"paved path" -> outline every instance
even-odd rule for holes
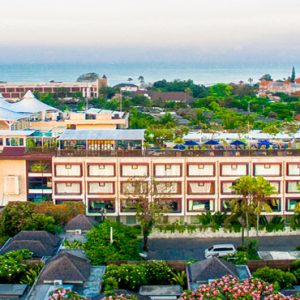
[[[199,239],[184,239],[151,239],[149,242],[149,258],[152,259],[177,260],[203,259],[203,253],[205,249],[214,244],[231,243],[237,246],[241,243],[241,238],[217,238],[213,239],[209,238],[202,239],[198,238]],[[296,246],[300,245],[300,236],[284,236],[280,237],[261,237],[258,248],[259,250],[272,251],[282,251],[295,250]]]

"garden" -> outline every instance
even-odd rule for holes
[[[231,299],[242,300],[246,299],[249,300],[257,300],[261,299],[268,300],[278,300],[282,299],[289,300],[295,300],[300,298],[286,297],[280,294],[275,290],[273,285],[266,282],[262,280],[256,278],[252,278],[242,281],[240,281],[232,276],[228,275],[214,281],[208,285],[203,285],[199,287],[196,291],[187,291],[182,294],[180,300],[197,300],[201,299],[206,300],[233,300]]]
[[[23,284],[32,285],[39,274],[43,266],[43,262],[29,262],[32,257],[32,253],[26,249],[11,251],[4,254],[0,256],[0,284]]]
[[[123,289],[133,291],[138,291],[141,285],[161,285],[178,284],[185,288],[186,288],[186,275],[184,271],[183,272],[177,271],[173,269],[164,261],[148,261],[132,264],[112,265],[108,265],[106,272],[103,279],[103,286],[105,294],[113,294],[115,289]]]

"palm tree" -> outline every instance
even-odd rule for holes
[[[127,80],[128,82],[132,82],[133,80],[130,76]]]
[[[247,233],[247,237],[249,240],[249,230],[252,216],[256,216],[256,233],[258,239],[259,223],[259,219],[262,212],[265,211],[269,212],[272,211],[268,201],[270,201],[268,197],[275,194],[275,190],[273,186],[266,180],[262,177],[242,176],[233,183],[232,189],[236,195],[241,195],[241,199],[234,200],[230,203],[230,207],[232,211],[233,216],[238,216],[242,221],[242,243],[244,243],[244,228],[246,228]]]
[[[145,81],[144,80],[144,76],[140,75],[138,78],[139,81],[142,85]]]
[[[262,212],[272,212],[272,209],[270,205],[270,201],[274,201],[269,198],[270,196],[275,194],[276,192],[274,186],[271,185],[269,181],[265,180],[262,176],[257,176],[259,177],[253,178],[255,179],[254,184],[255,182],[254,203],[256,219],[256,236],[258,241],[259,229],[259,219]]]

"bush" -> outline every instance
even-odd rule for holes
[[[109,265],[107,269],[103,279],[104,291],[112,292],[112,287],[122,289],[127,289],[137,291],[141,285],[156,285],[169,284],[171,281],[173,275],[172,270],[165,262],[161,261],[149,261],[136,264],[124,264],[119,266],[115,265]]]
[[[21,250],[11,251],[4,254],[0,256],[0,283],[20,283],[25,282],[29,275],[31,280],[26,283],[28,284],[32,284],[36,278],[39,273],[39,269],[40,271],[42,266],[41,264],[35,265],[29,265],[24,261],[32,257],[32,253],[27,249],[23,249]]]
[[[48,300],[59,300],[63,299],[76,300],[87,300],[87,298],[79,295],[78,293],[67,288],[56,288],[55,290],[51,291],[49,296]]]
[[[19,232],[23,230],[45,230],[53,233],[54,232],[59,230],[59,227],[57,227],[54,218],[45,214],[35,212],[35,204],[28,202],[10,202],[3,210],[2,215],[0,221],[0,228],[2,235],[10,236],[14,236]]]
[[[60,225],[64,225],[70,220],[79,214],[84,214],[85,212],[85,207],[83,203],[81,202],[75,202],[70,201],[72,202],[67,202],[63,204],[57,204],[55,205],[51,202],[42,202],[34,205],[34,211],[41,214],[45,214],[50,216],[54,218],[55,222]]]
[[[297,281],[295,275],[290,272],[285,272],[279,269],[265,267],[257,269],[253,274],[253,277],[258,278],[267,282],[278,285],[279,290],[280,289],[291,288]]]
[[[285,226],[285,223],[282,217],[280,216],[274,216],[268,223],[266,226],[267,233],[268,232],[272,232],[283,231]]]
[[[130,227],[116,222],[112,222],[108,220],[104,220],[106,221],[93,228],[88,232],[87,236],[87,240],[84,247],[86,253],[93,264],[103,264],[108,261],[129,260],[140,260],[139,251],[140,253],[140,242],[138,238],[140,231],[133,227]],[[113,230],[113,243],[110,243],[110,228],[114,229]]]
[[[238,300],[246,299],[250,300],[259,299],[271,300],[278,299],[292,300],[297,298],[292,298],[286,297],[274,292],[274,287],[270,284],[266,282],[253,278],[247,279],[241,282],[233,276],[228,275],[214,281],[208,285],[201,285],[197,290],[193,291],[187,291],[182,294],[180,299],[191,300],[205,299],[206,300],[225,300],[240,299]]]

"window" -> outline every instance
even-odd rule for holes
[[[287,184],[287,191],[285,192],[290,193],[300,193],[299,186],[300,181],[299,183],[299,181],[288,181]]]
[[[0,138],[0,146],[3,146],[3,138]]]
[[[210,194],[214,194],[215,192],[215,182],[210,181],[206,181],[196,182],[188,181],[187,184],[187,193],[197,195],[195,194],[201,195]]]
[[[138,201],[142,201],[138,199],[124,199],[122,200],[121,201],[121,212],[136,212],[136,208],[137,208]]]
[[[98,165],[98,168],[101,169],[105,169],[105,165],[101,164],[102,165]]]
[[[204,165],[203,164],[199,164],[201,165],[198,165],[198,169],[204,169]]]
[[[52,187],[52,178],[50,177],[29,177],[28,180],[28,188],[31,189],[51,189]]]
[[[134,169],[138,169],[138,165],[132,165],[131,168]]]
[[[165,169],[168,170],[172,169],[171,168],[171,166],[172,165],[169,164],[165,165]]]
[[[65,169],[71,169],[71,165],[65,165]]]
[[[289,211],[294,211],[295,208],[298,203],[300,203],[300,199],[298,198],[289,198],[291,199],[286,199],[286,210]]]
[[[66,183],[67,188],[68,187],[72,187],[72,183]]]
[[[270,164],[264,164],[264,168],[266,169],[270,169],[271,168]]]
[[[114,206],[115,201],[112,199],[89,199],[88,212],[91,213],[113,213],[115,212],[115,204]]]
[[[99,186],[102,187],[106,186],[105,185],[105,182],[99,182]]]
[[[40,203],[46,201],[52,201],[52,195],[50,194],[42,194],[38,193],[40,194],[29,194],[28,197],[28,201],[30,201],[36,203]]]
[[[188,211],[191,212],[208,211],[213,210],[213,200],[204,200],[200,199],[194,200],[188,200]]]
[[[233,165],[231,165],[231,169],[233,170],[237,170],[238,166],[235,164]]]
[[[177,213],[181,211],[180,199],[155,199],[156,202],[161,208],[165,213]]]

